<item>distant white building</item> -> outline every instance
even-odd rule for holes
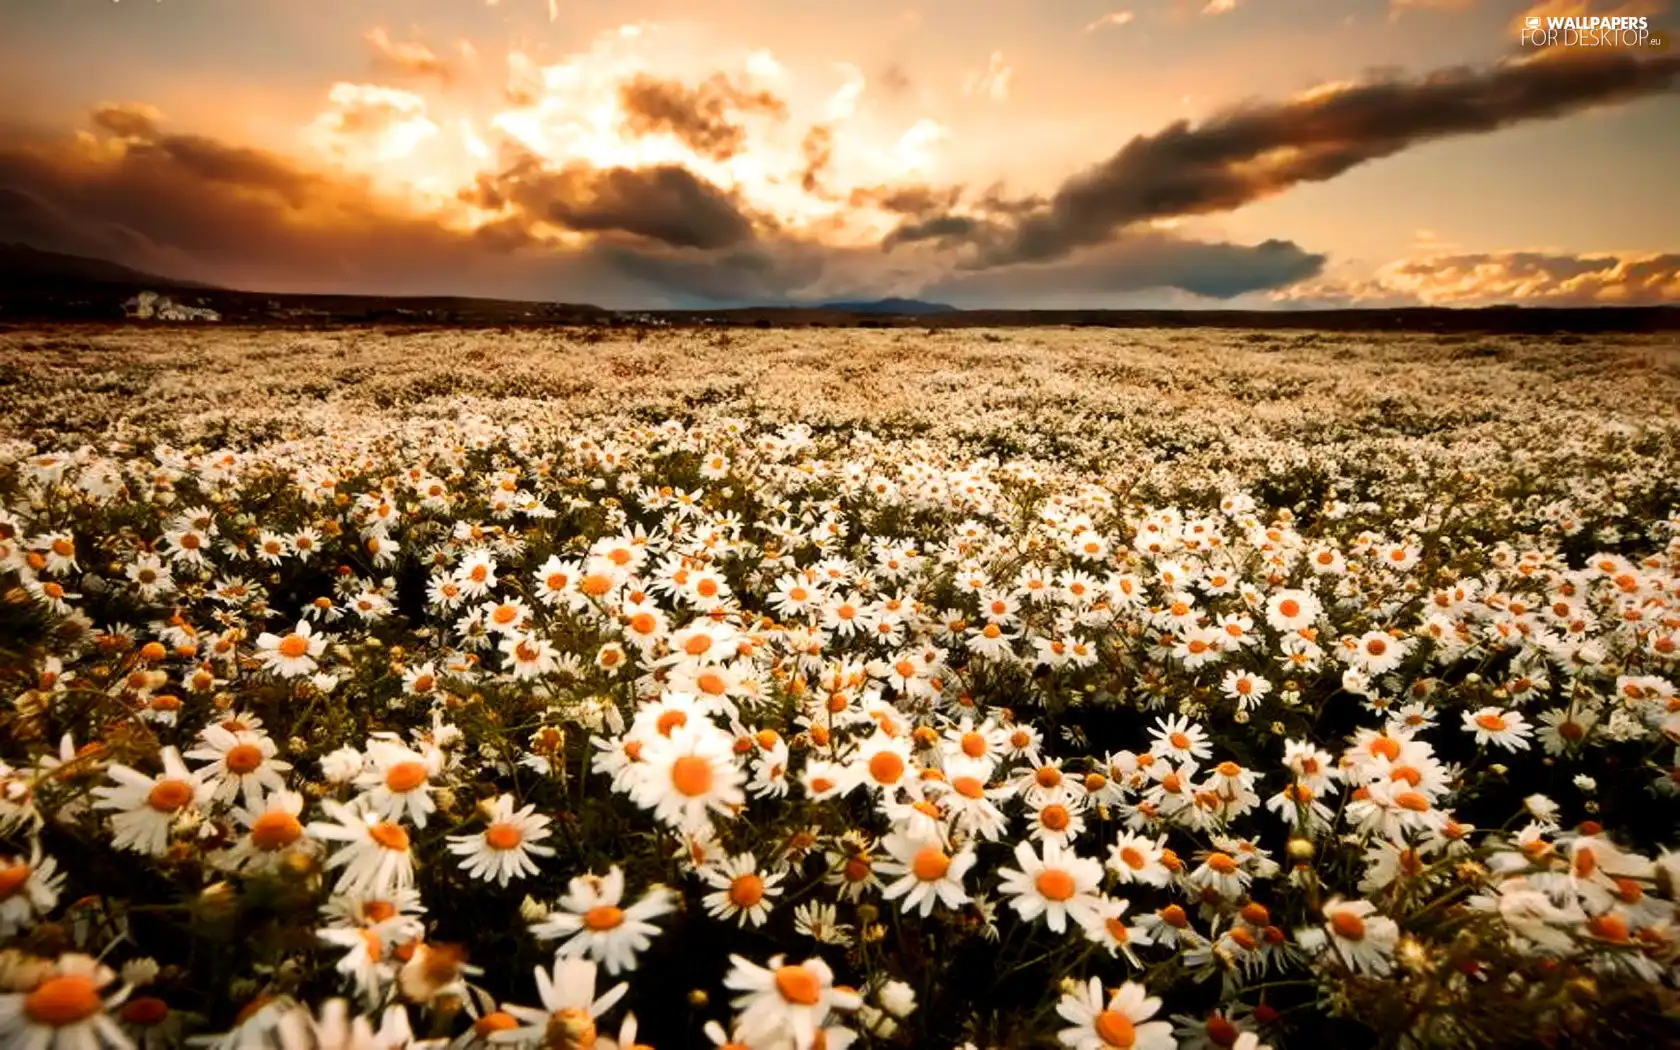
[[[177,304],[167,297],[152,291],[144,291],[124,302],[123,307],[127,319],[172,321],[220,321],[220,314],[214,309]]]

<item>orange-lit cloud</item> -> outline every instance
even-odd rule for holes
[[[392,40],[383,27],[376,27],[365,34],[365,39],[373,53],[375,70],[380,72],[433,78],[448,84],[454,76],[453,68],[429,48],[417,42],[401,42]]]
[[[968,186],[947,170],[947,155],[963,146],[962,100],[957,115],[921,110],[904,73],[875,75],[848,61],[794,68],[762,46],[698,53],[677,29],[636,23],[607,31],[573,53],[484,54],[468,76],[427,48],[372,30],[365,39],[395,83],[337,80],[289,142],[261,150],[172,122],[144,101],[105,102],[72,134],[0,137],[0,239],[83,253],[199,280],[283,289],[486,294],[598,300],[610,305],[785,300],[925,293],[969,305],[1106,299],[1157,289],[1217,301],[1322,281],[1327,255],[1276,236],[1252,245],[1194,238],[1179,221],[1231,210],[1444,136],[1473,133],[1669,90],[1680,68],[1677,56],[1589,53],[1336,84],[1144,133],[1046,195],[1010,191],[990,179]],[[971,97],[993,103],[1010,99],[1014,69],[999,51],[965,85]],[[1396,268],[1381,275],[1391,294],[1447,294]],[[1091,26],[1125,24],[1117,11]]]
[[[1134,19],[1134,13],[1128,9],[1104,14],[1088,23],[1081,30],[1081,34],[1089,34],[1107,28],[1117,28],[1130,24]]]
[[[1534,306],[1614,306],[1655,305],[1680,301],[1680,254],[1613,254],[1591,255],[1520,251],[1488,253],[1440,254],[1388,263],[1367,279],[1310,281],[1275,294],[1279,300],[1324,305],[1405,305],[1456,306],[1507,303]]]
[[[988,64],[985,70],[969,74],[964,82],[963,89],[965,94],[981,97],[996,102],[1002,102],[1008,100],[1013,74],[1013,68],[1007,64],[1001,51],[993,51],[989,57]]]

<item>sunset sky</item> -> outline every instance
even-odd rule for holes
[[[1516,30],[1525,14],[1648,15],[1656,37],[1672,24],[1663,2],[1440,0],[930,0],[915,2],[440,0],[0,0],[0,241],[107,258],[154,272],[258,290],[481,295],[593,303],[624,308],[915,296],[966,306],[1207,307],[1524,303],[1561,304],[1680,302],[1680,48],[1523,49]]]

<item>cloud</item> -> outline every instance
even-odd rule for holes
[[[1089,34],[1105,28],[1118,28],[1131,23],[1134,19],[1134,13],[1128,10],[1122,10],[1101,15],[1083,27],[1081,31],[1082,34]]]
[[[1222,300],[1280,288],[1318,275],[1325,265],[1325,256],[1307,252],[1291,241],[1269,240],[1256,245],[1203,242],[1153,232],[1133,236],[1050,263],[1018,264],[982,272],[962,272],[929,284],[922,292],[925,297],[958,305],[1027,305],[1038,304],[1093,305],[1120,295],[1164,288],[1177,289],[1199,298]]]
[[[824,177],[832,167],[834,156],[834,139],[833,130],[829,125],[819,124],[810,128],[801,142],[801,152],[805,162],[801,177],[801,188],[808,194],[820,194],[825,192],[823,184]]]
[[[1005,63],[1003,53],[999,51],[993,51],[990,56],[987,69],[981,73],[970,73],[965,79],[963,87],[964,94],[986,98],[994,102],[1002,102],[1008,99],[1014,69]]]
[[[1058,258],[1078,248],[1107,241],[1128,226],[1154,219],[1229,211],[1303,183],[1329,180],[1356,166],[1443,137],[1490,131],[1527,120],[1550,119],[1591,107],[1671,90],[1680,72],[1680,54],[1665,54],[1646,59],[1621,51],[1601,50],[1549,55],[1482,68],[1454,67],[1417,79],[1381,79],[1328,86],[1283,101],[1245,105],[1195,125],[1181,120],[1158,132],[1136,137],[1107,159],[1063,182],[1047,203],[1004,222],[989,220],[975,224],[967,265],[981,267]]]
[[[1618,306],[1680,303],[1680,254],[1575,254],[1523,251],[1440,254],[1388,263],[1367,279],[1332,279],[1304,283],[1275,296],[1281,301],[1321,305],[1404,305],[1469,306],[1508,303],[1532,306]]]
[[[641,72],[618,87],[627,129],[636,135],[671,134],[697,152],[721,160],[734,156],[746,139],[745,129],[730,119],[734,113],[762,113],[777,119],[787,118],[786,102],[767,90],[751,91],[738,87],[720,72],[691,89],[678,81],[660,79]]]
[[[451,66],[423,44],[416,42],[401,42],[392,40],[384,28],[376,26],[363,37],[373,52],[375,70],[384,73],[434,78],[447,85],[453,78],[454,72]]]
[[[318,147],[335,154],[371,163],[382,163],[400,159],[411,154],[420,142],[438,135],[438,126],[428,117],[426,101],[418,94],[384,86],[340,82],[330,88],[327,106],[306,131]]]
[[[912,83],[907,73],[899,63],[894,62],[887,65],[875,81],[884,94],[890,97],[896,97],[904,95],[910,90]]]
[[[164,116],[156,107],[143,103],[126,102],[101,104],[92,111],[91,118],[95,126],[123,138],[147,139],[155,136]]]
[[[734,197],[679,165],[664,164],[643,168],[612,167],[599,170],[575,161],[556,170],[544,167],[540,159],[528,153],[496,176],[480,176],[475,203],[494,211],[510,207],[527,223],[544,223],[579,233],[622,233],[680,248],[715,249],[729,247],[754,238],[754,224]]]

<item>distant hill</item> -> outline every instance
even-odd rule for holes
[[[836,301],[826,302],[815,308],[854,314],[909,316],[926,316],[961,312],[958,308],[945,304],[905,298],[884,298],[865,301]]]
[[[309,328],[357,325],[454,327],[645,326],[698,326],[914,328],[1065,326],[1120,328],[1217,328],[1249,330],[1253,341],[1277,340],[1280,331],[1430,331],[1442,333],[1510,332],[1534,334],[1680,331],[1680,306],[1569,308],[1516,307],[1307,310],[1025,310],[968,309],[908,298],[830,302],[826,304],[620,312],[587,304],[481,298],[277,293],[230,289],[147,273],[106,260],[45,251],[16,244],[0,244],[0,323],[57,322],[123,322],[123,301],[144,290],[162,293],[181,307],[214,310],[224,324]]]
[[[122,321],[124,301],[142,291],[164,292],[181,306],[212,309],[227,323],[306,327],[342,324],[477,326],[512,324],[603,324],[616,315],[594,305],[462,297],[408,297],[274,293],[237,290],[147,273],[106,260],[45,251],[18,244],[0,246],[0,321]]]
[[[102,259],[44,251],[20,244],[0,244],[0,279],[9,291],[26,287],[60,287],[73,284],[111,286],[137,289],[172,290],[186,288],[210,288],[204,284],[151,274]]]

